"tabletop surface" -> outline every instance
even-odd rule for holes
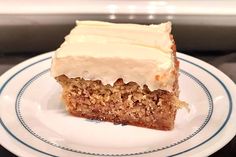
[[[211,53],[207,55],[202,53],[192,53],[191,55],[204,61],[205,61],[214,66],[222,71],[227,75],[236,83],[236,53],[229,53],[225,54],[217,55]],[[35,56],[35,54],[31,54],[23,55],[17,54],[19,55],[13,55],[3,56],[5,55],[0,56],[0,75],[15,65],[31,57]],[[216,152],[209,157],[219,157],[223,156],[232,157],[236,155],[236,135],[230,142],[221,149]],[[15,155],[14,155],[4,148],[5,147],[0,146],[0,156],[9,157],[15,157]]]

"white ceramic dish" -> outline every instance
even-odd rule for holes
[[[235,136],[236,130],[235,122],[236,118],[235,100],[236,94],[236,86],[227,76],[212,66],[198,59],[179,53],[178,57],[180,61],[180,99],[187,101],[190,105],[190,110],[189,114],[184,108],[178,111],[176,119],[175,129],[171,131],[161,131],[130,126],[115,125],[111,123],[92,121],[71,116],[65,110],[60,100],[60,94],[61,88],[54,79],[50,77],[51,53],[47,53],[28,60],[16,66],[1,76],[0,81],[0,141],[3,146],[12,152],[20,156],[63,156],[67,157],[82,156],[146,156],[150,157],[163,156],[206,156],[211,154],[221,148]]]

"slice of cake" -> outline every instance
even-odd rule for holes
[[[55,77],[62,86],[63,90],[62,96],[67,110],[72,114],[76,116],[92,119],[107,121],[120,124],[127,124],[144,127],[165,130],[173,129],[176,112],[178,108],[182,103],[178,98],[178,78],[179,64],[176,57],[176,50],[174,41],[171,32],[171,23],[169,22],[158,25],[119,24],[105,22],[91,21],[76,21],[77,26],[65,37],[65,41],[55,53],[53,57],[51,71],[53,77]]]

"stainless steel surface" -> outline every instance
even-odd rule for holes
[[[51,51],[55,49],[63,42],[64,36],[68,34],[71,28],[75,26],[75,20],[99,20],[115,22],[127,22],[147,24],[169,21],[173,21],[173,32],[178,46],[178,50],[182,52],[203,51],[206,53],[213,51],[220,53],[231,52],[236,52],[236,16],[230,15],[183,15],[161,14],[87,14],[15,14],[8,15],[0,14],[0,54],[7,53],[21,53],[44,52]]]
[[[206,0],[202,1],[196,0],[162,0],[158,1],[154,0],[129,0],[131,1],[123,0],[91,0],[87,1],[81,0],[59,0],[61,1],[55,0],[40,1],[24,0],[19,1],[11,0],[1,0],[0,13],[5,14],[11,14],[16,13],[21,14],[25,13],[30,14],[36,13],[41,14],[49,13],[53,14],[64,13],[115,13],[119,14],[130,13],[140,14],[142,13],[171,14],[178,15],[182,14],[209,15],[236,15],[235,4],[236,6],[236,1],[230,0],[216,0],[218,1]]]

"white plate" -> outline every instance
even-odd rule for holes
[[[50,76],[51,53],[46,53],[26,61],[13,68],[0,77],[0,141],[3,146],[14,153],[20,156],[63,156],[67,157],[84,156],[148,156],[152,157],[161,156],[204,156],[209,155],[221,148],[235,136],[236,130],[235,122],[236,118],[235,100],[236,94],[236,86],[228,77],[218,70],[210,65],[193,57],[178,53],[178,57],[180,61],[180,81],[181,99],[187,101],[190,105],[190,110],[189,114],[184,108],[178,111],[176,119],[175,129],[171,131],[161,131],[130,126],[115,125],[108,122],[91,121],[84,119],[71,116],[65,110],[60,100],[60,95],[61,89],[57,82]]]

